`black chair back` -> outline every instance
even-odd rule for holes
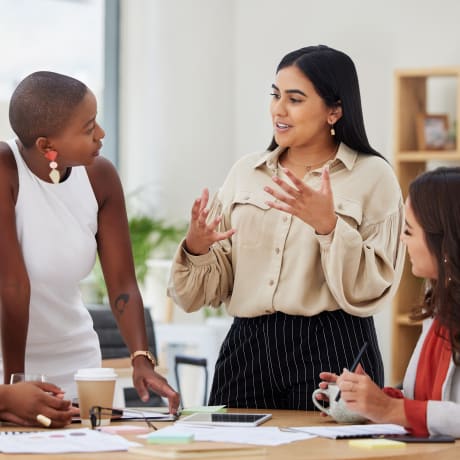
[[[113,313],[108,305],[88,305],[87,307],[93,320],[93,326],[99,338],[102,356],[102,359],[124,358],[130,356],[129,351],[120,333]],[[149,349],[157,360],[157,355],[155,335],[153,321],[150,313],[148,309],[144,307],[144,315]]]
[[[203,405],[206,406],[207,404],[207,395],[208,381],[207,358],[198,358],[190,356],[182,355],[176,355],[175,358],[175,368],[174,368],[176,380],[178,388],[177,389],[180,394],[182,394],[181,390],[179,374],[179,366],[183,364],[184,365],[189,365],[201,367],[204,369],[204,384],[203,401]],[[181,398],[181,404],[183,408],[183,404],[182,397]]]

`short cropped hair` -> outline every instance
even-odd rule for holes
[[[9,118],[11,127],[25,147],[31,147],[40,136],[46,137],[54,135],[64,128],[76,106],[82,101],[88,90],[86,85],[74,78],[57,73],[46,71],[40,71],[31,74],[23,79],[14,91],[10,101],[9,110]]]

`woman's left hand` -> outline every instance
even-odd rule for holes
[[[274,197],[277,201],[267,201],[267,204],[272,208],[289,213],[297,217],[315,229],[316,233],[325,235],[331,233],[335,228],[337,217],[334,211],[334,204],[328,167],[324,167],[322,171],[321,180],[321,185],[319,190],[315,190],[307,185],[296,177],[289,169],[283,168],[284,172],[292,182],[293,187],[277,176],[273,176],[272,180],[282,189],[282,192],[274,189],[268,186],[264,187],[265,191]]]
[[[140,397],[144,402],[148,401],[149,397],[148,387],[150,389],[159,395],[168,399],[169,411],[172,414],[177,414],[180,402],[180,395],[168,383],[166,379],[155,371],[153,365],[148,360],[143,358],[141,359],[138,358],[133,361],[133,383]]]

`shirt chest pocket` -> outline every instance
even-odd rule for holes
[[[363,218],[363,212],[361,204],[358,202],[347,199],[339,196],[335,196],[335,212],[352,227],[355,229],[358,229],[362,222]]]
[[[233,237],[233,244],[238,247],[253,248],[260,246],[265,233],[267,229],[267,214],[271,209],[265,202],[272,197],[264,192],[242,192],[237,192],[232,202],[231,223],[232,227],[236,229],[236,233]]]

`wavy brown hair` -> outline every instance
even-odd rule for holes
[[[412,314],[413,319],[422,319],[433,316],[437,318],[440,324],[446,329],[451,346],[455,364],[460,366],[460,167],[443,167],[425,173],[416,178],[409,187],[409,200],[416,219],[424,231],[427,246],[436,259],[438,276],[436,280],[431,280],[422,304]]]

